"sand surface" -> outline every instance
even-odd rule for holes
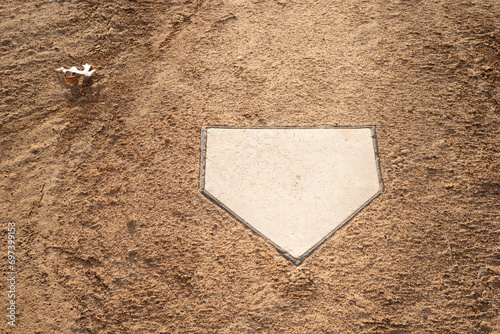
[[[7,281],[0,283],[0,332],[16,333],[500,333],[500,3],[495,0],[393,0],[161,1],[117,0],[3,1],[0,5],[0,262],[4,279],[7,268],[7,222],[16,222],[16,328],[7,325]],[[207,126],[286,127],[376,126],[384,192],[299,266],[295,267],[266,242],[200,194],[200,127]],[[55,68],[92,64],[97,72],[88,84],[66,84]]]

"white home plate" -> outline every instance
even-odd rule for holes
[[[374,127],[340,128],[246,128],[202,127],[202,166],[201,189],[202,193],[267,240],[294,264],[298,265],[332,234],[381,193],[382,189]]]

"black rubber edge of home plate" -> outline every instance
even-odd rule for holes
[[[349,222],[375,199],[380,196],[384,189],[380,164],[378,145],[375,126],[339,127],[240,127],[218,126],[202,126],[201,131],[201,151],[200,192],[209,200],[227,212],[252,231],[270,244],[283,256],[294,265],[298,266],[331,237],[341,228]],[[321,240],[300,257],[298,258],[292,256],[269,239],[227,207],[214,196],[204,189],[205,185],[205,171],[206,163],[207,141],[207,130],[212,128],[221,129],[305,129],[362,129],[367,128],[371,129],[375,156],[378,173],[380,190],[361,206],[352,214]]]

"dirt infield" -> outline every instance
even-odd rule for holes
[[[0,331],[14,333],[500,333],[500,5],[498,1],[340,0],[188,1],[177,2],[117,0],[3,1],[0,7],[0,224],[2,277],[7,277],[8,222],[16,223],[16,327],[8,325],[8,283],[4,278],[0,287]],[[296,268],[271,246],[200,194],[200,130],[204,125],[268,127],[376,126],[384,193]],[[97,72],[87,84],[66,84],[56,68],[92,64]]]

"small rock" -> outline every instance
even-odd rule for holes
[[[480,279],[481,275],[484,273],[485,269],[484,267],[480,267],[479,271],[478,272],[477,278]]]

